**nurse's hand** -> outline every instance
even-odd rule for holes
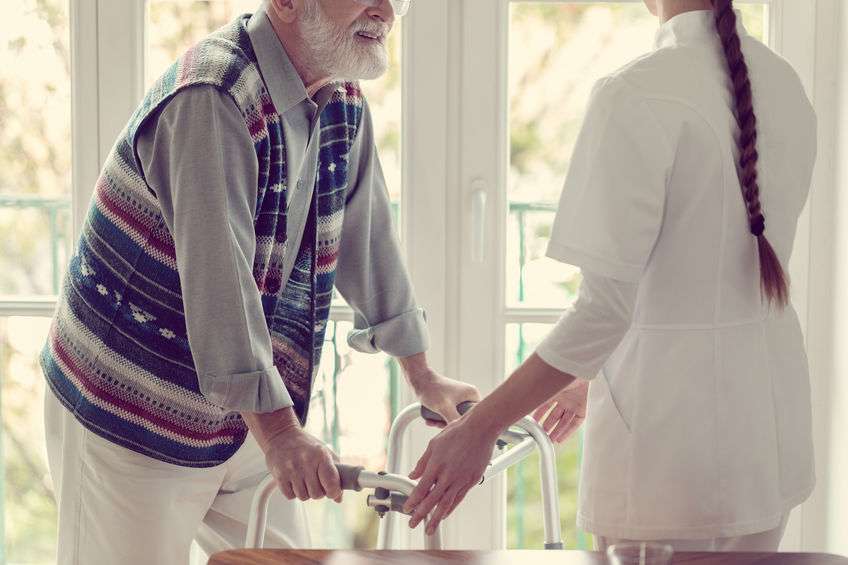
[[[533,416],[543,427],[554,443],[561,443],[568,439],[580,426],[586,418],[589,382],[584,380],[576,379],[572,384],[559,392],[533,412]]]
[[[427,534],[434,533],[440,522],[451,514],[472,487],[479,484],[491,457],[493,448],[498,436],[497,430],[487,430],[478,426],[466,416],[451,423],[430,442],[427,449],[409,476],[413,479],[419,479],[418,485],[411,494],[404,508],[405,512],[414,511],[409,523],[410,527],[414,528],[432,512],[427,528]]]

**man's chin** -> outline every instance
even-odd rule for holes
[[[357,80],[374,80],[379,78],[383,76],[386,72],[388,68],[387,66],[383,66],[379,68],[370,69],[367,71],[361,73]]]
[[[374,58],[366,63],[360,64],[354,69],[349,69],[349,72],[345,73],[348,80],[373,80],[379,78],[385,74],[388,69],[388,59],[387,58]]]

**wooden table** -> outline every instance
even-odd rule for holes
[[[600,553],[569,551],[516,550],[510,551],[344,551],[319,550],[233,550],[212,555],[208,565],[364,565],[368,564],[389,565],[562,565],[607,565],[606,557]],[[674,564],[720,565],[848,565],[848,558],[825,554],[759,553],[677,553],[673,559]]]

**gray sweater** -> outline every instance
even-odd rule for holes
[[[218,404],[235,411],[270,412],[293,404],[273,363],[271,340],[251,268],[256,244],[253,225],[257,190],[258,163],[252,140],[234,101],[213,87],[194,87],[177,93],[143,128],[136,146],[145,177],[157,196],[174,241],[186,315],[189,342],[202,388]],[[393,224],[388,193],[374,143],[372,118],[366,103],[362,125],[350,155],[350,177],[335,287],[355,311],[355,329],[349,337],[350,345],[361,352],[384,352],[401,358],[427,350],[428,336],[423,310],[418,308]],[[319,116],[334,86],[325,87],[311,99],[262,9],[249,20],[248,29],[268,90],[283,122],[288,168],[288,242],[283,274],[287,281],[300,244],[316,178],[320,143]],[[252,379],[229,379],[227,375],[254,374]]]

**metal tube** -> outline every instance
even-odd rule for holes
[[[359,484],[364,489],[369,489],[384,488],[391,491],[400,492],[401,494],[410,495],[418,483],[404,476],[396,474],[383,474],[367,471],[362,471],[359,476]]]
[[[405,433],[410,424],[420,417],[420,411],[421,405],[418,403],[414,403],[402,410],[395,419],[391,427],[388,439],[387,452],[387,461],[386,472],[396,474],[401,472],[400,465],[401,461],[403,444],[402,441]]]
[[[561,530],[559,503],[557,483],[556,460],[555,450],[550,439],[538,422],[528,416],[519,421],[515,425],[523,429],[530,434],[537,445],[540,453],[541,492],[544,520],[545,549],[563,549]]]
[[[507,444],[511,445],[515,445],[519,444],[530,437],[526,432],[522,431],[516,431],[508,429],[499,435],[499,439]]]
[[[398,492],[405,496],[409,496],[417,485],[416,482],[402,475],[388,474],[383,475],[367,471],[363,471],[360,475],[359,481],[362,488],[384,488],[388,490]],[[433,535],[425,535],[425,549],[430,550],[439,550],[442,548],[441,535],[441,524]],[[395,512],[390,512],[387,517],[392,516]],[[429,522],[428,520],[425,524],[425,528]]]
[[[408,406],[399,413],[392,423],[387,444],[387,462],[386,469],[387,473],[397,474],[401,472],[400,466],[401,462],[404,435],[409,425],[419,417],[421,404],[415,403]],[[390,512],[380,521],[378,533],[377,549],[388,549],[392,543],[393,533],[399,517]]]
[[[436,530],[433,535],[425,535],[425,550],[442,550],[442,545],[441,524]]]
[[[504,471],[527,457],[535,450],[536,444],[533,438],[529,437],[521,443],[507,450],[504,454],[500,455],[491,461],[484,474],[484,481]]]
[[[255,548],[258,549],[263,547],[264,543],[264,538],[267,525],[267,517],[270,498],[276,488],[276,482],[273,476],[268,475],[259,485],[252,501],[247,528],[247,532],[245,542],[245,548],[251,549]]]

